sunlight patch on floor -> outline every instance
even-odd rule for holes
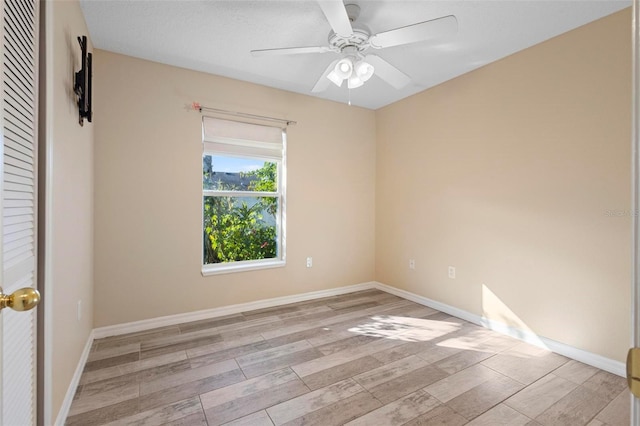
[[[439,342],[437,346],[463,350],[471,350],[485,352],[490,352],[489,348],[483,347],[483,341],[489,338],[486,336],[462,336],[460,337],[456,337]]]
[[[417,318],[383,315],[377,315],[370,318],[372,321],[352,327],[348,331],[359,334],[375,337],[380,337],[411,342],[428,341],[448,334],[461,329],[461,324],[444,321],[439,321]]]

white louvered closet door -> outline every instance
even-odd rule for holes
[[[2,211],[1,258],[3,268],[0,283],[5,293],[10,294],[20,287],[36,287],[36,198],[37,84],[37,54],[38,2],[34,0],[3,0],[2,17],[3,22],[2,39],[2,127],[3,172],[1,206]],[[18,312],[5,308],[0,314],[2,336],[0,349],[1,367],[1,426],[34,425],[36,420],[35,406],[36,358],[36,310]]]

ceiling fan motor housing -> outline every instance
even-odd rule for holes
[[[336,51],[341,52],[346,48],[353,47],[359,52],[364,52],[369,46],[368,42],[370,35],[370,33],[366,27],[361,26],[359,27],[354,27],[352,36],[347,37],[343,37],[331,31],[329,35],[328,42],[331,48]]]
[[[369,46],[368,41],[371,35],[370,31],[366,26],[359,24],[354,24],[360,13],[360,7],[355,4],[346,4],[345,9],[353,31],[352,35],[345,37],[339,35],[332,31],[329,33],[328,42],[333,51],[343,52],[348,48],[353,47],[359,52],[364,52]]]

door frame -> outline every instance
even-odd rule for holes
[[[53,380],[51,344],[53,338],[51,301],[52,297],[51,268],[51,249],[52,175],[51,137],[50,139],[52,121],[48,113],[53,110],[52,101],[53,82],[52,73],[48,72],[53,63],[53,43],[51,42],[52,18],[51,1],[39,0],[39,74],[38,93],[39,97],[38,110],[38,163],[37,238],[37,287],[42,297],[37,314],[37,391],[36,422],[38,426],[52,425],[54,421],[52,410]]]
[[[632,11],[632,213],[632,285],[631,328],[632,332],[631,341],[631,347],[640,347],[640,219],[638,215],[640,211],[640,91],[640,0],[633,0]],[[631,425],[640,425],[640,399],[636,398],[631,393]]]

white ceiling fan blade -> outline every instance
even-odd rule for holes
[[[281,48],[272,49],[252,50],[251,53],[254,57],[268,56],[289,55],[301,54],[316,53],[323,53],[331,51],[331,48],[324,46],[319,47],[303,47]]]
[[[332,82],[326,76],[333,70],[339,59],[336,59],[329,65],[320,77],[311,91],[315,93],[325,91],[329,86]]]
[[[454,34],[458,31],[458,26],[456,16],[450,15],[439,18],[380,33],[375,35],[369,39],[371,46],[378,49],[417,42]]]
[[[380,57],[372,54],[365,57],[365,61],[371,64],[374,68],[374,74],[392,86],[396,89],[401,89],[411,82],[411,78],[407,75]]]
[[[343,37],[349,37],[354,33],[345,7],[342,0],[319,0],[318,2],[325,16],[334,32]]]

